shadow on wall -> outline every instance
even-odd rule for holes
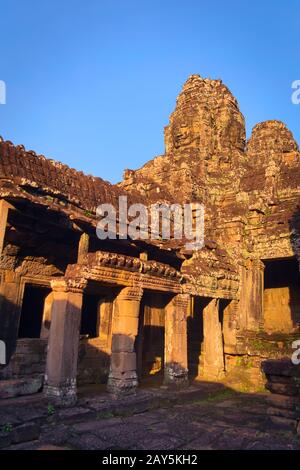
[[[187,317],[187,326],[188,348],[188,362],[189,376],[191,380],[195,379],[199,375],[200,359],[201,349],[204,337],[203,332],[203,309],[195,310],[192,316]]]
[[[99,384],[105,384],[107,383],[110,365],[111,355],[107,353],[103,347],[99,338],[81,338],[79,342],[78,362],[77,379],[78,385]]]
[[[135,349],[137,356],[137,367],[139,380],[148,380],[152,378],[162,376],[164,368],[164,358],[165,330],[164,326],[144,325],[142,333],[136,338]]]
[[[20,322],[22,308],[9,300],[0,294],[0,354],[3,350],[2,344],[5,344],[5,361],[0,360],[0,380],[5,379],[22,377],[40,374],[44,374],[46,366],[47,343],[47,339],[40,338],[38,334],[33,337],[28,337],[26,333],[26,328],[21,328],[21,320]],[[83,335],[79,342],[78,363],[78,378],[79,383],[101,383],[106,382],[109,370],[110,357],[105,350],[101,350],[101,343],[98,338],[87,339]],[[20,330],[23,331],[21,339],[19,336]]]
[[[191,315],[188,316],[187,321],[187,341],[188,363],[189,377],[191,381],[198,377],[200,372],[200,367],[201,351],[204,339],[203,312],[204,308],[208,305],[212,298],[207,298],[195,296],[194,303]]]
[[[166,314],[165,309],[167,304],[171,301],[172,295],[155,293],[145,290],[142,299],[140,308],[138,333],[135,344],[135,348],[137,355],[137,368],[139,380],[142,382],[151,384],[155,382],[159,384],[163,375],[164,368],[165,344],[165,320]]]
[[[46,359],[47,340],[38,337],[32,338],[25,337],[18,338],[21,309],[2,296],[0,296],[0,340],[6,344],[6,365],[0,363],[0,379],[15,378],[45,373]],[[151,383],[156,376],[161,383],[164,370],[164,328],[145,324],[140,344],[138,339],[134,340],[130,337],[119,338],[123,335],[114,335],[112,339],[112,349],[113,353],[122,352],[128,359],[131,353],[136,352],[136,362],[133,367],[130,361],[125,366],[125,370],[135,370],[137,363],[142,367],[138,371],[140,380],[149,379]],[[110,367],[111,357],[110,346],[98,337],[87,337],[87,335],[81,335],[78,347],[78,360],[77,379],[78,385],[101,384],[107,383]],[[61,329],[68,327],[70,332],[65,339],[67,341],[72,338],[78,325],[72,325],[72,312],[67,320]],[[72,355],[73,347],[66,344],[64,353],[66,358],[70,354]],[[118,362],[119,358],[115,355],[115,367],[119,367]],[[70,311],[77,307],[69,305]],[[85,326],[84,317],[82,317],[82,325]],[[58,364],[59,359],[58,355],[56,359]],[[138,351],[138,344],[141,345]]]

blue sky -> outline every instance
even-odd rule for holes
[[[221,78],[237,98],[246,119],[248,138],[254,123],[269,119],[279,119],[285,122],[300,143],[300,107],[291,103],[291,83],[300,77],[299,62],[299,0],[206,1],[196,0],[123,0],[0,0],[0,79],[7,83],[7,105],[0,105],[0,135],[16,144],[23,143],[27,148],[113,182],[121,181],[123,168],[137,168],[156,155],[163,153],[163,130],[174,107],[176,97],[188,76],[197,73],[204,77]]]

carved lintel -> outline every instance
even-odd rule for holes
[[[51,280],[51,287],[54,292],[65,292],[82,293],[84,289],[85,289],[87,284],[87,280],[82,278],[61,278],[59,279],[55,279]]]
[[[167,277],[181,282],[183,278],[182,274],[174,268],[168,265],[154,261],[147,261],[143,255],[140,259],[129,256],[113,253],[98,251],[94,255],[89,257],[89,262],[97,266],[108,266],[112,267],[119,268],[126,270],[138,272],[145,274],[149,274],[157,276]]]

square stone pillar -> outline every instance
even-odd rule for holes
[[[239,317],[241,329],[245,329],[254,331],[258,331],[263,325],[263,301],[264,279],[264,271],[265,265],[261,260],[257,259],[248,260],[246,266],[243,267],[241,273],[241,285],[239,311]]]
[[[87,254],[88,254],[90,239],[89,235],[86,233],[82,233],[79,241],[78,248],[77,263],[79,263],[80,264],[85,262]]]
[[[203,310],[203,329],[204,337],[202,347],[201,361],[202,369],[202,374],[206,380],[214,381],[224,378],[224,371],[225,367],[224,362],[224,352],[222,326],[219,317],[219,299],[212,299]]]
[[[190,297],[188,294],[178,294],[167,304],[165,311],[165,354],[164,377],[164,381],[165,385],[183,386],[188,384],[187,346],[187,316],[189,307]]]
[[[238,300],[231,300],[223,310],[223,330],[224,348],[224,352],[228,354],[237,354],[237,323],[236,319],[238,310]]]
[[[0,340],[4,342],[5,344],[6,353],[5,364],[0,366],[0,379],[9,378],[11,373],[10,366],[10,360],[15,351],[18,337],[18,330],[21,308],[19,300],[20,294],[20,277],[13,271],[6,270],[2,272],[0,288]]]
[[[71,405],[75,403],[77,398],[76,393],[76,382],[78,355],[83,290],[86,285],[86,281],[82,280],[59,279],[51,281],[51,286],[53,290],[53,295],[51,313],[51,324],[48,345],[44,392],[46,396],[52,399],[61,405]]]
[[[135,340],[138,333],[138,329],[140,305],[143,290],[139,287],[126,287],[121,290],[114,303],[114,307],[112,327],[112,348],[110,370],[107,389],[114,395],[127,394],[134,393],[138,384],[135,345]]]
[[[42,339],[49,339],[51,320],[51,314],[53,298],[53,292],[50,292],[45,299],[44,306],[42,322],[40,337]]]
[[[0,257],[2,254],[3,249],[7,223],[9,209],[13,209],[13,206],[3,199],[0,199]]]
[[[98,312],[97,317],[97,328],[98,336],[104,348],[106,353],[111,354],[112,327],[112,323],[114,304],[114,295],[111,294],[102,299],[98,302],[97,311]]]

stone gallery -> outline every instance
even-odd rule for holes
[[[219,382],[242,392],[269,390],[282,400],[286,397],[296,405],[299,389],[298,368],[292,365],[293,342],[300,339],[300,221],[298,203],[300,196],[300,152],[292,134],[281,121],[269,121],[256,124],[249,140],[245,137],[245,123],[235,98],[221,80],[204,79],[192,74],[184,85],[165,131],[165,154],[156,157],[137,170],[125,170],[123,182],[113,185],[97,177],[87,175],[5,140],[0,141],[0,338],[5,347],[5,363],[0,365],[0,399],[42,392],[50,399],[65,406],[76,403],[78,389],[83,385],[100,384],[114,396],[134,393],[139,386],[187,387],[190,383]],[[199,250],[187,249],[185,240],[171,239],[99,239],[95,233],[99,218],[96,213],[99,204],[111,204],[117,208],[120,196],[128,196],[128,204],[203,204],[205,208],[205,245]]]

